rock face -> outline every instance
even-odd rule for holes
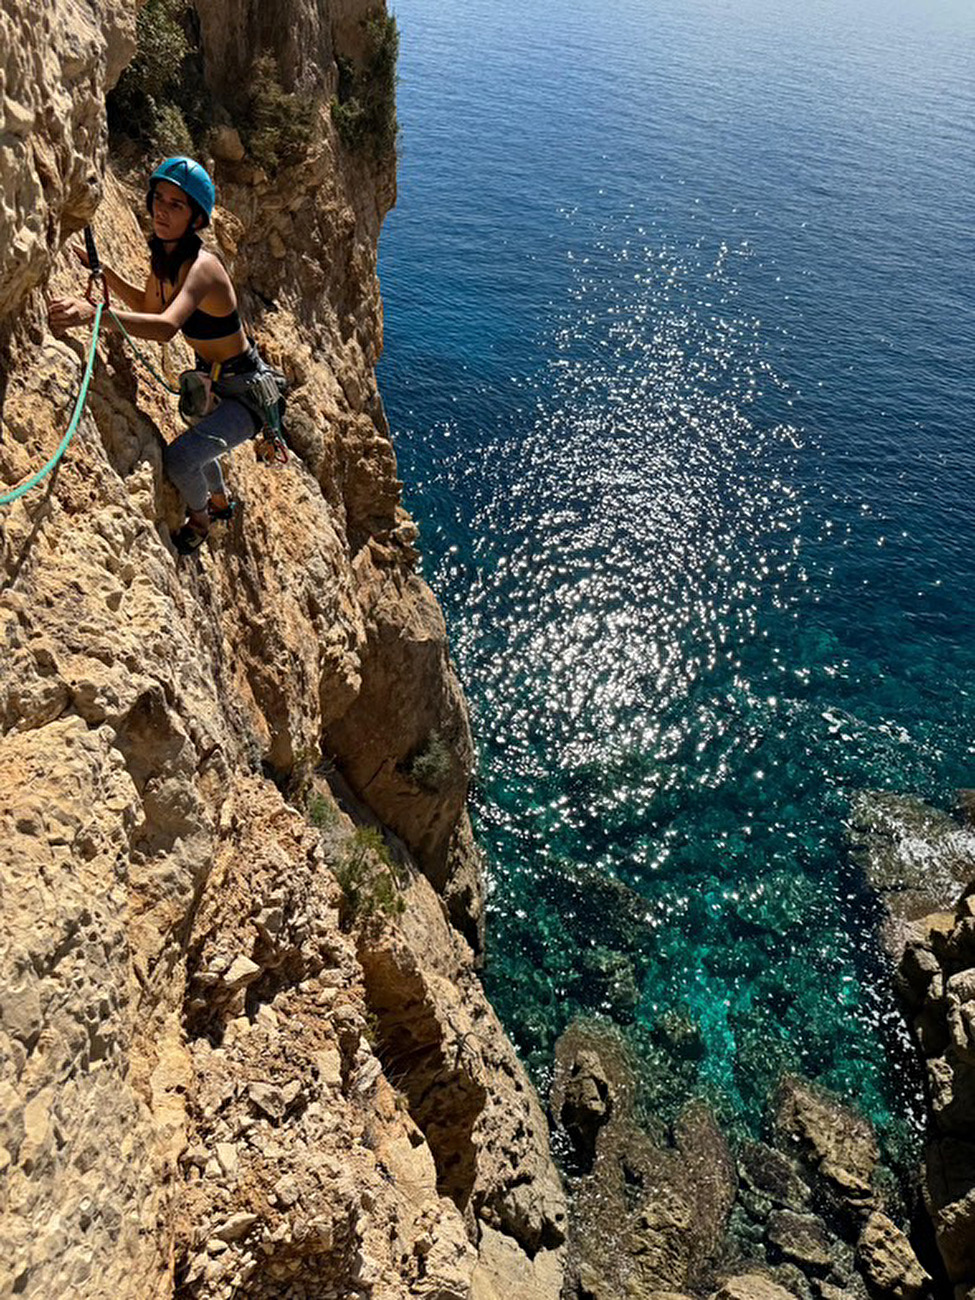
[[[967,891],[952,912],[932,914],[913,923],[898,969],[897,985],[917,1044],[925,1062],[930,1098],[930,1133],[925,1155],[925,1198],[948,1276],[962,1294],[975,1286],[975,1144],[972,1139],[975,1116],[975,1053],[972,1027],[975,1023],[975,894]]]
[[[566,1211],[537,1101],[473,974],[480,910],[476,855],[463,809],[472,751],[466,713],[433,597],[416,573],[415,527],[405,513],[374,369],[382,344],[375,243],[396,187],[392,168],[344,153],[323,106],[316,146],[271,183],[222,132],[213,233],[264,351],[290,374],[288,464],[270,469],[241,447],[227,471],[244,513],[194,558],[178,560],[168,539],[183,512],[161,469],[162,446],[178,432],[170,402],[113,334],[103,336],[86,413],[57,475],[0,515],[0,891],[0,1293],[38,1297],[250,1297],[297,1295],[555,1300],[561,1287]],[[64,431],[87,339],[47,335],[40,289],[78,293],[79,281],[62,241],[93,215],[103,259],[132,281],[145,274],[141,184],[107,160],[104,95],[133,51],[134,9],[104,0],[84,8],[2,3],[5,130],[0,215],[1,484],[17,484],[49,457]],[[276,6],[274,34],[251,31],[252,12],[219,0],[199,3],[211,88],[243,76],[266,35],[289,76],[334,83],[334,56],[359,40],[366,0]],[[337,879],[366,854],[381,877],[385,869],[314,771],[327,766],[356,818],[387,828],[397,906],[352,918]]]
[[[3,91],[0,106],[3,117],[0,210],[0,321],[20,310],[28,293],[43,283],[52,270],[57,249],[66,233],[80,229],[91,219],[100,198],[107,143],[103,98],[135,51],[135,8],[117,0],[103,0],[97,7],[65,6],[53,0],[6,0],[0,11],[0,67]]]

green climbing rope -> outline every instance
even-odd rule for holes
[[[180,389],[171,385],[153,366],[137,346],[115,313],[103,303],[97,303],[94,318],[92,340],[82,384],[68,429],[61,443],[52,457],[30,480],[18,487],[0,496],[0,507],[9,504],[23,496],[42,481],[53,469],[65,452],[76,430],[82,414],[93,370],[97,344],[103,311],[107,310],[111,319],[124,336],[138,359],[162,386],[171,393],[178,394]]]
[[[139,361],[156,379],[167,391],[176,395],[180,394],[180,389],[171,385],[166,378],[159,373],[138,347],[115,313],[109,307],[108,312],[116,326],[124,336]]]
[[[41,482],[47,474],[53,470],[65,452],[78,426],[84,407],[93,370],[97,343],[104,304],[99,303],[96,307],[91,345],[83,380],[67,432],[53,456],[30,480],[18,487],[0,496],[0,506],[9,504],[21,497]]]

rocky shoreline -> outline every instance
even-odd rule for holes
[[[634,1113],[635,1080],[625,1046],[603,1028],[578,1024],[563,1037],[552,1103],[554,1116],[570,1139],[577,1160],[571,1205],[570,1267],[579,1300],[671,1294],[837,1300],[840,1295],[918,1297],[929,1293],[931,1279],[918,1260],[911,1243],[887,1212],[890,1195],[882,1190],[880,1151],[870,1124],[829,1094],[798,1078],[786,1076],[770,1103],[766,1141],[729,1142],[703,1103],[687,1105],[670,1133],[651,1132]]]
[[[576,1020],[559,1040],[549,1114],[570,1190],[569,1277],[566,1294],[577,1300],[607,1300],[620,1295],[644,1297],[710,1296],[712,1300],[838,1300],[843,1296],[870,1298],[970,1297],[975,1291],[975,886],[967,883],[975,870],[971,793],[961,793],[959,818],[939,811],[913,797],[864,793],[851,818],[851,848],[881,906],[888,967],[922,1069],[929,1128],[917,1158],[895,1170],[884,1165],[877,1136],[863,1116],[811,1081],[787,1074],[769,1099],[762,1140],[728,1138],[702,1101],[683,1106],[669,1126],[654,1113],[660,1090],[656,1085],[647,1112],[639,1081],[640,1065],[624,1033],[600,1021]]]

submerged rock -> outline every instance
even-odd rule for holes
[[[906,941],[911,937],[910,922],[948,905],[961,887],[975,877],[975,833],[944,812],[913,796],[866,790],[855,798],[851,809],[850,840],[854,855],[872,888],[880,895],[890,916],[885,927],[885,944],[895,958],[899,957]]]
[[[550,1110],[579,1153],[593,1150],[572,1184],[574,1198],[570,1221],[570,1267],[581,1293],[603,1300],[678,1291],[701,1283],[712,1261],[723,1246],[727,1221],[735,1197],[736,1174],[727,1143],[705,1106],[692,1104],[679,1118],[670,1141],[661,1130],[651,1135],[637,1119],[637,1070],[620,1035],[610,1028],[576,1021],[559,1040]]]
[[[775,1210],[769,1217],[767,1233],[768,1241],[782,1258],[795,1264],[807,1272],[820,1273],[828,1271],[832,1264],[829,1236],[824,1222],[816,1216],[799,1214],[786,1210]]]
[[[739,1153],[738,1164],[744,1182],[751,1190],[783,1208],[801,1211],[807,1207],[811,1198],[811,1189],[800,1173],[797,1164],[781,1152],[763,1143],[746,1142]]]
[[[712,1295],[712,1300],[795,1300],[795,1294],[779,1285],[766,1276],[756,1273],[745,1273],[726,1279],[719,1290]]]

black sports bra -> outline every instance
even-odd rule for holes
[[[203,340],[207,341],[218,340],[232,336],[242,329],[242,324],[238,309],[236,306],[230,313],[219,317],[205,312],[198,308],[188,317],[181,329],[185,336],[192,340]],[[167,306],[170,299],[167,299],[162,283],[157,280],[163,305]],[[176,292],[174,285],[174,297]]]
[[[219,340],[233,335],[241,330],[241,319],[236,306],[229,314],[219,317],[204,312],[198,307],[182,325],[182,331],[188,338],[198,340]]]

